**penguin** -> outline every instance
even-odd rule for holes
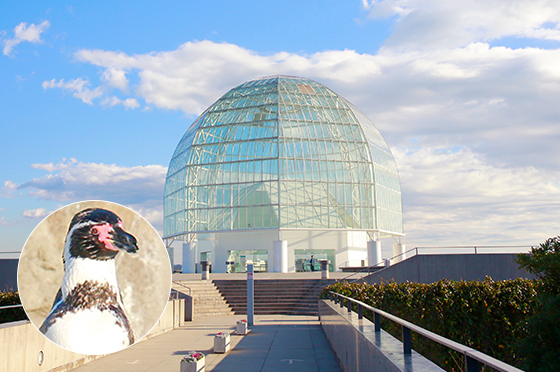
[[[66,238],[63,255],[64,271],[63,283],[55,299],[51,310],[39,329],[50,340],[62,347],[77,353],[94,355],[110,353],[121,350],[134,343],[134,333],[124,308],[116,274],[115,259],[120,251],[135,253],[139,250],[135,237],[123,230],[122,220],[114,213],[108,210],[97,208],[89,208],[78,213],[72,218]]]

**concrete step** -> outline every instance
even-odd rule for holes
[[[254,285],[254,308],[255,314],[290,314],[313,315],[317,315],[318,298],[324,286],[334,282],[334,280],[302,279],[294,279],[292,280],[255,280]],[[246,314],[247,290],[246,285],[246,281],[237,281],[215,280],[216,286],[236,314]]]
[[[193,299],[193,316],[196,317],[210,316],[233,315],[233,311],[212,281],[181,281],[172,283],[172,288],[180,292],[191,295]]]

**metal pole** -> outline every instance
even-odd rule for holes
[[[375,312],[374,315],[374,326],[375,332],[380,332],[381,330],[380,320],[381,318],[379,314]]]
[[[469,372],[479,372],[481,371],[481,367],[478,361],[471,357],[467,355],[465,356],[466,360],[466,371]]]
[[[410,329],[402,325],[403,350],[405,355],[406,354],[411,354],[412,348],[412,340],[411,333]]]
[[[253,326],[254,322],[254,272],[253,263],[248,263],[247,266],[247,322],[249,326]]]

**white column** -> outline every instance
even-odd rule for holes
[[[196,255],[197,250],[196,247],[196,241],[191,242],[183,244],[182,267],[182,273],[195,273]]]
[[[172,273],[173,273],[174,267],[174,248],[170,246],[171,247],[166,247],[166,248],[169,258],[171,266]]]
[[[405,245],[403,244],[394,244],[393,247],[393,257],[397,257],[390,263],[393,264],[401,261],[406,259],[405,250]]]
[[[288,245],[286,240],[278,240],[273,242],[273,272],[277,272],[286,273],[288,272]]]
[[[381,246],[381,242],[378,240],[369,240],[367,243],[367,249],[368,265],[371,266],[375,265],[381,262],[382,260]]]

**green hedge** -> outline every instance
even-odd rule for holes
[[[516,346],[527,334],[527,319],[534,314],[537,304],[536,297],[541,285],[539,281],[520,279],[504,281],[496,281],[489,278],[483,281],[460,282],[444,280],[432,284],[408,283],[399,284],[392,282],[372,285],[361,283],[338,282],[327,287],[321,296],[326,297],[326,291],[333,291],[356,299],[397,316],[440,335],[480,351],[512,365],[521,367],[523,362],[516,352]],[[448,371],[463,371],[464,361],[461,355],[413,333],[413,348]],[[382,320],[382,328],[401,339],[401,327],[387,320]],[[372,315],[364,312],[365,316],[372,320]]]
[[[0,323],[4,323],[22,320],[28,319],[26,314],[22,307],[17,308],[7,309],[0,309]],[[0,307],[5,306],[19,304],[21,303],[18,292],[0,292]]]

